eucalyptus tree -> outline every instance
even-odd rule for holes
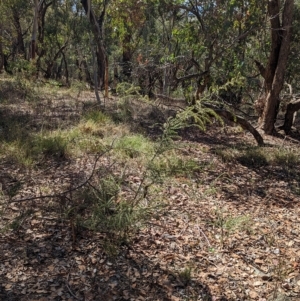
[[[40,69],[43,73],[45,78],[61,78],[62,74],[62,69],[64,69],[64,75],[66,79],[66,83],[68,84],[69,78],[68,65],[66,56],[66,52],[70,43],[72,21],[74,16],[71,10],[71,5],[70,1],[57,1],[48,8],[43,27],[43,31],[41,39],[41,44],[39,47],[39,58],[38,58]]]
[[[31,27],[30,24],[31,19],[30,8],[31,7],[29,2],[20,0],[15,0],[5,1],[1,1],[0,13],[1,15],[0,36],[1,65],[5,67],[6,72],[12,73],[13,65],[17,60],[24,60],[28,57],[28,52],[26,36]]]
[[[106,92],[107,90],[107,85],[106,76],[105,76],[108,72],[107,68],[108,64],[108,60],[106,51],[105,38],[105,20],[107,8],[110,1],[108,0],[99,1],[95,0],[96,1],[88,0],[81,0],[82,5],[90,22],[92,30],[94,37],[94,41],[96,45],[97,70],[98,79],[93,81],[96,86],[99,80],[100,89],[106,86]],[[95,90],[97,92],[97,86]],[[98,100],[100,98],[97,96]]]
[[[3,0],[1,0],[0,5],[0,73],[2,73],[4,65],[4,44],[3,38],[4,30],[4,13],[3,4]]]
[[[150,79],[156,66],[153,61],[153,48],[159,49],[163,47],[158,38],[160,34],[156,29],[155,19],[157,16],[157,9],[160,1],[152,0],[146,0],[136,1],[131,0],[127,1],[112,1],[108,13],[109,20],[110,44],[110,50],[115,62],[115,77],[121,80],[137,82],[141,87],[145,94],[149,92],[152,80]],[[117,72],[118,67],[121,67],[121,72]]]
[[[194,79],[196,86],[195,100],[199,99],[201,95],[206,88],[215,86],[220,87],[225,86],[227,89],[217,88],[224,98],[231,90],[233,95],[240,93],[240,88],[243,84],[243,80],[247,78],[252,72],[249,62],[247,45],[261,27],[263,13],[265,5],[262,1],[254,0],[249,1],[233,0],[228,1],[188,0],[176,5],[188,13],[188,18],[184,26],[177,31],[176,36],[183,43],[190,45],[190,55],[193,65],[182,79]],[[232,84],[227,85],[228,81]],[[240,100],[240,96],[238,96],[238,101]]]
[[[294,4],[294,0],[287,0],[281,5],[281,0],[268,0],[268,15],[270,24],[271,40],[271,44],[268,61],[265,67],[261,62],[257,61],[256,62],[261,74],[265,81],[265,93],[262,98],[257,101],[257,106],[260,110],[261,115],[259,120],[261,128],[263,129],[266,134],[273,134],[275,131],[275,125],[280,103],[280,93],[282,90],[284,82],[284,78],[287,66],[292,34],[292,27]]]
[[[114,39],[117,43],[120,49],[119,53],[115,53],[121,56],[122,73],[124,77],[128,80],[131,76],[132,70],[132,61],[133,55],[136,49],[140,39],[141,30],[145,23],[146,19],[145,17],[146,3],[145,1],[137,1],[130,0],[128,1],[112,1],[108,11],[110,23],[110,33]]]

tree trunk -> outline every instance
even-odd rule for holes
[[[47,79],[51,78],[53,74],[53,69],[55,62],[58,58],[60,54],[63,54],[63,50],[67,47],[67,42],[62,46],[61,46],[59,50],[56,53],[53,58],[47,61],[46,60],[47,66],[47,70],[46,68],[44,77]]]
[[[16,39],[14,55],[21,55],[25,60],[26,58],[26,54],[24,42],[22,29],[20,21],[20,14],[18,10],[14,7],[13,6],[12,10],[14,26],[15,26],[17,33],[17,39]]]
[[[0,74],[2,73],[4,65],[4,59],[3,44],[3,26],[1,21],[0,23]]]
[[[122,72],[126,79],[128,79],[131,77],[132,69],[132,63],[131,61],[132,57],[132,53],[130,45],[131,39],[131,34],[129,33],[127,33],[124,38],[123,40],[122,51]]]
[[[280,101],[280,95],[284,82],[284,77],[289,53],[290,45],[292,20],[294,3],[294,0],[285,0],[282,16],[282,22],[280,19],[280,0],[268,0],[268,13],[270,18],[271,28],[271,50],[267,66],[265,69],[260,63],[256,61],[257,66],[265,80],[265,94],[266,96],[261,116],[260,115],[259,122],[260,126],[266,134],[273,134],[275,131],[275,124],[278,112]]]
[[[35,0],[34,5],[34,13],[33,28],[31,42],[31,56],[30,56],[33,61],[35,59],[36,51],[36,41],[37,37],[38,23],[38,17],[39,9],[38,0]]]
[[[103,9],[101,14],[97,21],[97,19],[93,10],[91,6],[90,5],[90,1],[86,0],[81,0],[81,2],[86,13],[92,26],[95,42],[97,46],[96,54],[98,71],[97,70],[98,75],[98,79],[100,88],[102,89],[105,83],[106,56],[106,53],[103,39],[104,39],[103,29],[105,13],[106,13],[106,6],[108,1],[106,0],[103,1]]]
[[[287,134],[289,133],[293,124],[295,116],[295,114],[299,109],[300,111],[300,99],[296,100],[298,101],[290,102],[287,106],[285,117],[285,121],[282,127],[281,127],[285,132]]]
[[[69,77],[69,73],[67,61],[66,56],[63,50],[62,53],[63,59],[65,66],[65,71],[66,85],[69,86],[70,86]]]

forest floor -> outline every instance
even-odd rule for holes
[[[105,301],[116,300],[225,301],[250,300],[269,301],[300,300],[300,148],[298,138],[264,136],[266,147],[257,147],[252,135],[235,126],[211,124],[204,133],[195,127],[181,130],[173,148],[155,155],[148,153],[160,139],[162,129],[157,125],[175,112],[171,104],[146,103],[130,100],[119,104],[114,98],[106,101],[106,115],[100,123],[92,117],[98,106],[92,92],[70,93],[57,88],[33,101],[34,95],[24,100],[24,95],[2,90],[0,97],[0,193],[1,206],[0,237],[0,300],[14,301],[33,300],[101,300]],[[122,210],[122,201],[130,203],[131,209],[118,216],[124,229],[112,218],[117,210]],[[95,194],[107,207],[92,202]],[[131,142],[132,137],[138,137],[140,145]],[[133,217],[132,211],[143,213]],[[146,148],[139,146],[146,141]],[[126,144],[126,136],[130,142]]]

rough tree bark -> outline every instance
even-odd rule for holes
[[[286,0],[284,3],[282,12],[281,14],[280,0],[268,0],[268,11],[271,27],[271,49],[268,62],[265,68],[260,62],[256,61],[256,64],[261,74],[265,80],[265,98],[262,107],[261,114],[259,121],[260,128],[263,129],[266,134],[273,134],[275,131],[275,124],[279,108],[280,100],[280,95],[284,82],[284,77],[290,48],[291,30],[294,4],[294,0]]]

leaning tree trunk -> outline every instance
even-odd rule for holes
[[[292,20],[293,12],[294,0],[285,0],[282,16],[282,20],[280,20],[280,0],[268,0],[268,13],[270,18],[271,28],[271,50],[268,63],[266,69],[257,60],[256,62],[261,74],[265,80],[265,97],[259,121],[260,126],[266,134],[273,134],[275,131],[275,125],[280,103],[280,95],[284,82],[284,77],[289,53],[290,45]]]

